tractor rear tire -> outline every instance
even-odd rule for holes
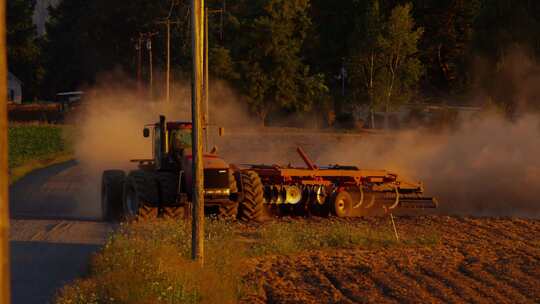
[[[261,222],[264,212],[264,189],[259,175],[253,171],[244,171],[240,174],[243,199],[239,205],[239,216],[240,220],[248,222],[252,221],[257,222]]]
[[[342,218],[350,216],[351,212],[352,212],[353,202],[351,195],[346,191],[341,191],[336,194],[336,195],[333,200],[333,207],[334,214],[338,217]]]
[[[164,207],[162,210],[162,218],[168,220],[175,220],[183,218],[185,215],[184,211],[186,207],[176,206],[167,206],[169,207]]]
[[[158,217],[158,209],[157,207],[153,207],[146,204],[143,204],[139,209],[138,213],[137,220],[141,220],[145,221],[146,220],[150,220],[154,219]]]
[[[159,198],[161,206],[174,206],[177,202],[179,186],[178,187],[179,179],[179,175],[177,174],[165,172],[156,173],[156,179],[159,186]]]
[[[219,207],[219,212],[218,217],[220,220],[231,221],[235,221],[238,215],[238,203],[234,202],[232,202],[228,204],[221,204]]]
[[[101,201],[102,219],[105,221],[117,221],[121,219],[122,210],[123,192],[124,183],[125,177],[125,173],[120,170],[108,170],[103,172],[102,178],[101,195]]]
[[[123,202],[124,214],[124,219],[129,220],[141,219],[143,220],[156,218],[158,214],[157,206],[159,202],[158,187],[154,173],[140,170],[130,172],[124,184]]]

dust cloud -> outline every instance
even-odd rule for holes
[[[495,114],[491,114],[476,121],[464,123],[458,131],[436,134],[423,130],[408,131],[389,136],[375,136],[361,140],[344,142],[321,153],[321,159],[352,164],[371,169],[388,169],[410,180],[423,182],[428,193],[437,197],[440,202],[440,213],[447,214],[486,216],[511,216],[540,217],[540,119],[536,116],[526,116],[513,124]]]
[[[245,102],[223,83],[216,83],[211,90],[210,128],[207,149],[217,145],[219,154],[228,162],[237,164],[252,163],[260,164],[303,165],[295,150],[297,146],[302,146],[317,164],[322,165],[334,164],[353,165],[368,169],[386,169],[412,181],[422,181],[428,194],[437,197],[440,202],[439,213],[462,215],[540,217],[540,117],[532,115],[523,116],[511,122],[495,113],[486,113],[471,121],[464,122],[457,130],[437,133],[424,129],[373,134],[363,133],[354,134],[315,130],[305,130],[290,128],[263,128],[244,106]],[[133,86],[115,85],[105,85],[89,92],[88,104],[77,119],[75,147],[76,157],[86,174],[91,177],[88,188],[81,196],[84,201],[99,201],[99,192],[101,172],[106,169],[118,169],[129,170],[136,167],[129,159],[147,159],[152,157],[152,140],[143,138],[142,131],[144,125],[156,122],[159,114],[165,114],[169,120],[190,120],[190,86],[185,84],[175,84],[173,103],[149,102],[147,96],[139,94]],[[215,128],[225,126],[225,136],[217,137]]]

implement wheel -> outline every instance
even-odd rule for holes
[[[240,174],[243,199],[239,205],[239,218],[244,221],[248,222],[251,221],[260,222],[262,219],[264,211],[264,189],[259,175],[253,171],[244,171]]]
[[[139,219],[143,220],[157,218],[158,214],[158,208],[156,207],[159,200],[157,185],[154,175],[152,173],[139,170],[130,173],[124,185],[123,205],[124,213],[124,218],[127,220],[132,220]]]
[[[351,195],[346,191],[340,191],[335,197],[333,201],[333,206],[334,214],[338,217],[342,218],[344,217],[348,217],[351,213],[353,205],[353,201]]]
[[[122,210],[123,190],[123,186],[125,178],[125,173],[120,170],[108,170],[103,172],[102,178],[101,195],[101,201],[102,217],[104,221],[116,221],[121,219]]]

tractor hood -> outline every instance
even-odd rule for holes
[[[203,157],[203,165],[204,169],[227,169],[229,168],[229,164],[227,163],[221,158],[217,155],[213,154],[204,154]],[[191,168],[193,160],[192,154],[192,150],[185,150],[184,152],[183,167],[186,168]]]
[[[227,173],[229,169],[229,165],[225,161],[215,154],[203,154],[204,177],[204,185],[205,189],[221,189],[229,187],[229,178]],[[184,155],[182,159],[185,177],[186,185],[192,185],[193,178],[192,169],[193,159],[191,151],[184,151]],[[191,195],[192,187],[188,186],[187,192]],[[223,180],[222,174],[226,174]]]

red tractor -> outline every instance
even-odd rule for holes
[[[373,215],[400,209],[421,209],[438,207],[435,198],[423,196],[423,185],[400,180],[397,175],[383,170],[364,170],[354,166],[346,166],[334,165],[326,167],[317,167],[309,158],[302,149],[298,147],[298,153],[307,165],[301,168],[275,165],[230,165],[214,153],[204,154],[204,198],[206,211],[214,210],[221,218],[249,221],[260,221],[264,213],[312,214],[326,216],[332,214],[339,217],[345,217]],[[102,211],[106,220],[159,217],[176,218],[188,213],[192,195],[192,124],[188,122],[166,122],[165,117],[161,116],[159,122],[152,125],[153,132],[148,128],[144,128],[144,136],[149,137],[152,132],[153,142],[153,160],[133,160],[138,163],[138,169],[126,174],[120,170],[108,170],[103,173],[102,184]]]
[[[161,115],[159,122],[145,128],[143,133],[144,137],[153,137],[153,159],[133,160],[138,163],[138,169],[132,171],[127,174],[121,170],[108,170],[103,172],[102,179],[102,199],[101,204],[104,219],[109,220],[129,219],[137,217],[142,218],[154,218],[160,216],[167,218],[174,218],[183,216],[188,212],[187,208],[192,196],[192,122],[166,122],[165,117]],[[249,173],[241,173],[235,177],[233,171],[226,162],[213,152],[203,156],[204,170],[204,193],[205,209],[218,213],[219,217],[228,219],[239,218],[246,221],[259,220],[262,213],[262,201],[254,200],[250,194],[254,192],[250,188],[252,181]],[[243,185],[243,192],[247,195],[238,195],[237,180]]]

